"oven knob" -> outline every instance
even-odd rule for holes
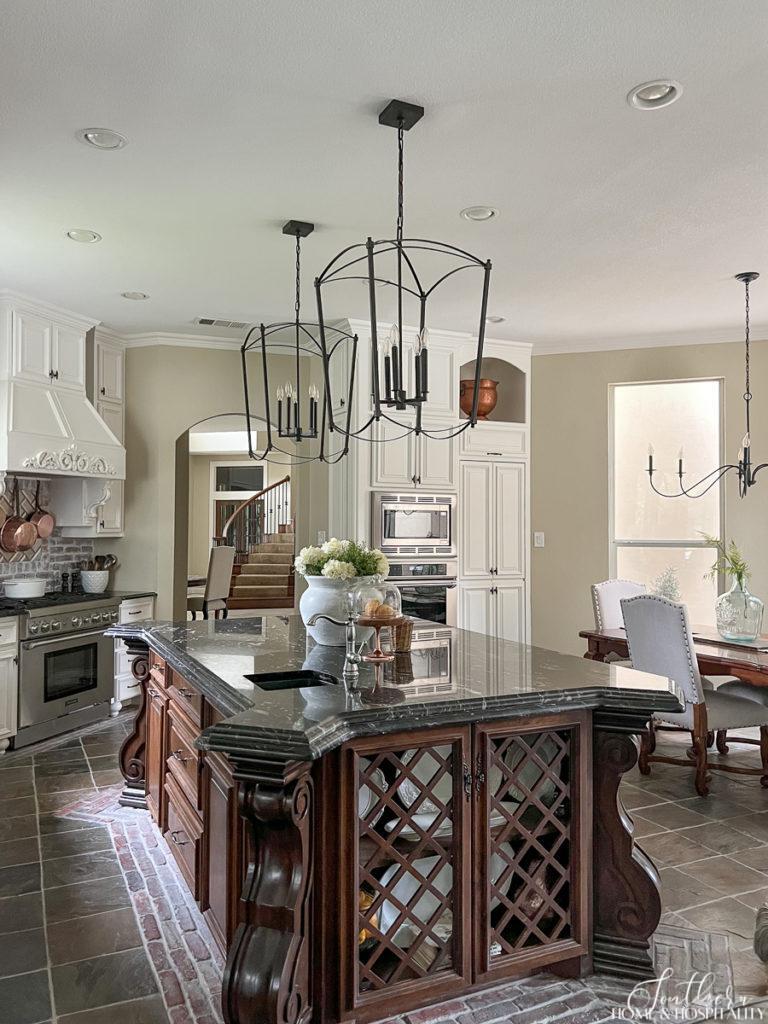
[[[51,631],[60,631],[62,626],[60,621],[56,620],[51,622]]]
[[[98,623],[101,619],[101,617],[100,613],[92,613],[90,620],[91,623],[94,624]]]
[[[112,611],[110,614],[110,621],[113,622],[117,622],[119,617],[119,613],[116,611]]]
[[[91,617],[89,616],[84,616],[82,622],[83,620],[83,625],[90,625],[91,621]]]
[[[73,616],[71,620],[72,627],[79,628],[82,624],[82,618],[78,616]]]
[[[42,621],[40,625],[40,633],[48,633],[50,630],[50,623],[46,621]]]
[[[37,634],[39,628],[37,623],[31,623],[29,627],[29,633],[33,635]]]

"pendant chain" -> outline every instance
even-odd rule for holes
[[[403,213],[404,201],[403,197],[404,187],[404,131],[401,123],[398,129],[398,201],[397,224],[397,238],[398,242],[402,242],[403,232]]]
[[[301,237],[298,233],[296,236],[296,263],[295,308],[295,321],[298,326],[300,318],[300,247]]]

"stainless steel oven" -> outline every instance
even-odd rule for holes
[[[450,626],[457,626],[457,566],[454,560],[436,561],[406,562],[394,561],[390,563],[390,581],[396,584],[401,594],[403,613],[413,618],[426,620]]]
[[[14,744],[18,747],[47,738],[108,716],[110,701],[114,694],[114,639],[104,634],[106,628],[117,616],[117,609],[110,607],[105,610],[88,609],[89,614],[49,616],[30,620],[19,645],[19,730]]]
[[[455,496],[417,493],[399,494],[378,492],[373,494],[372,521],[373,545],[388,554],[397,555],[455,555]]]

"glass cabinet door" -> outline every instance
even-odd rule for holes
[[[346,989],[349,1008],[377,1004],[378,1016],[390,1016],[384,1005],[396,994],[414,993],[414,1005],[423,1003],[433,988],[437,999],[469,983],[471,964],[470,892],[471,748],[469,727],[427,730],[355,741],[345,752],[343,775],[349,780],[348,811],[357,822],[355,847],[350,859],[347,892],[350,941],[346,947]]]
[[[477,725],[475,736],[476,757],[475,774],[476,797],[473,830],[476,844],[475,977],[479,983],[519,972],[522,960],[533,967],[587,954],[589,880],[587,875],[591,834],[587,800],[583,806],[580,798],[588,782],[590,733],[578,714],[558,716],[537,727],[535,719],[512,729],[509,723]]]

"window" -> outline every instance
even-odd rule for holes
[[[252,462],[217,464],[215,468],[215,491],[234,492],[244,491],[254,493],[264,488],[264,469],[262,465],[256,465]]]
[[[649,443],[654,449],[654,482],[661,491],[674,492],[679,484],[677,473],[681,445],[684,453],[685,482],[693,483],[722,463],[722,412],[721,383],[718,379],[611,385],[610,466],[610,562],[611,576],[643,582],[652,590],[661,576],[671,569],[679,584],[680,600],[687,604],[691,623],[713,624],[717,581],[703,579],[715,557],[714,549],[701,535],[722,536],[722,484],[715,485],[703,498],[662,498],[650,488],[647,471]]]

